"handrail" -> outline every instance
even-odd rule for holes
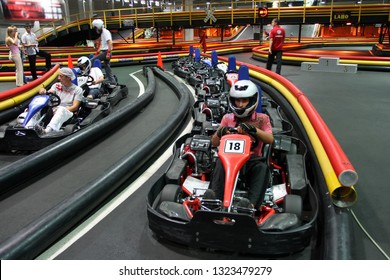
[[[140,24],[147,24],[154,25],[158,22],[159,26],[171,26],[185,22],[192,26],[197,21],[202,23],[206,16],[207,4],[199,4],[200,8],[196,9],[192,8],[181,11],[173,11],[171,7],[170,12],[156,12],[153,8],[152,13],[144,13],[142,8],[129,8],[93,11],[94,15],[103,19],[106,26],[113,24],[117,24],[121,27],[124,20],[134,20],[134,28],[139,28]],[[366,17],[385,17],[388,22],[390,18],[390,4],[361,4],[359,5],[344,5],[289,7],[268,8],[268,20],[276,17],[280,18],[282,23],[286,22],[290,19],[300,19],[299,23],[307,23],[308,19],[330,18],[327,23],[332,22],[332,12],[350,12],[352,17],[356,17],[360,21]],[[216,9],[213,14],[218,20],[213,24],[219,24],[218,21],[225,20],[227,24],[233,24],[238,21],[244,21],[249,24],[258,24],[258,17],[256,5],[248,8],[227,9],[218,3],[211,6]],[[57,20],[50,23],[54,28],[53,32],[58,32],[65,29],[82,24],[91,24],[92,19],[88,18],[82,19],[81,14],[70,15],[68,21]],[[40,39],[45,39],[53,33],[52,31],[46,32],[42,28],[35,33],[42,34]],[[210,25],[210,21],[205,24]],[[249,1],[240,1],[244,3]]]

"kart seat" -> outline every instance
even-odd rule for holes
[[[102,64],[100,60],[96,59],[93,64],[92,67],[97,67],[101,69],[102,69]],[[89,59],[92,59],[94,55],[92,54],[90,54],[89,57]]]
[[[76,85],[78,85],[78,83],[77,79],[79,72],[80,74],[80,69],[78,68],[71,68],[71,69],[73,72],[75,76],[75,79],[72,80],[72,83]]]

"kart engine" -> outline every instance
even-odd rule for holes
[[[213,155],[211,147],[211,137],[204,135],[195,135],[192,137],[187,139],[181,153],[181,158],[186,158],[188,162],[188,168],[191,170],[188,170],[189,175],[196,177],[204,177],[211,172],[211,168],[213,160]]]

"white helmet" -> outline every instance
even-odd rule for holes
[[[258,88],[256,84],[249,80],[239,80],[230,88],[229,95],[229,106],[232,111],[236,117],[241,118],[247,117],[253,113],[256,109],[258,105],[259,97],[259,92]],[[235,102],[236,98],[249,98],[249,104],[244,108],[240,108],[236,107]]]
[[[81,75],[88,75],[90,72],[91,66],[91,62],[89,58],[85,56],[83,56],[79,58],[77,62],[77,67],[81,68],[80,69]]]
[[[100,19],[95,19],[94,21],[93,19],[92,26],[92,27],[96,29],[98,32],[99,33],[100,33],[104,25],[104,22]]]

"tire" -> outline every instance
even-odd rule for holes
[[[158,194],[153,202],[152,207],[154,209],[158,209],[159,205],[164,201],[170,201],[177,202],[179,198],[181,191],[181,187],[178,185],[172,184],[168,184],[166,185],[165,185],[161,192]]]
[[[284,209],[284,212],[288,213],[292,213],[297,215],[298,219],[301,219],[302,215],[302,212],[303,204],[301,196],[297,195],[289,194],[285,196],[283,205]]]
[[[180,194],[181,194],[181,186],[173,184],[167,184],[163,189],[161,192],[160,202],[165,201],[167,201],[178,202]]]

